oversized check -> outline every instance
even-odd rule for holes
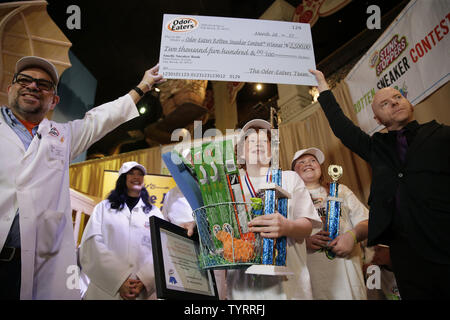
[[[184,79],[271,83],[305,85],[318,85],[315,79],[308,69],[315,69],[315,63],[310,24],[251,19],[228,18],[205,16],[171,15],[165,13],[163,21],[160,56],[160,71],[166,79]]]

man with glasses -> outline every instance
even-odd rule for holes
[[[47,113],[55,108],[60,99],[55,90],[59,80],[57,70],[53,64],[41,57],[27,56],[17,62],[12,83],[7,87],[8,105],[0,108],[0,176],[0,299],[80,299],[80,292],[71,281],[76,264],[75,245],[73,235],[69,185],[69,167],[70,161],[119,125],[138,116],[136,104],[145,93],[150,90],[153,84],[163,82],[162,76],[158,74],[158,65],[146,71],[140,83],[124,96],[95,108],[86,113],[84,119],[76,120],[61,124],[45,119]]]

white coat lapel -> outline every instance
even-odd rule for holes
[[[3,118],[3,116],[0,116],[0,136],[1,136],[8,140],[12,143],[16,145],[24,152],[25,152],[25,148],[22,142],[15,132],[12,130]]]
[[[39,127],[31,143],[25,153],[24,158],[25,159],[29,156],[34,154],[40,143],[43,135],[43,133],[48,131],[49,121],[45,118],[44,118],[39,125]]]
[[[145,204],[142,199],[141,197],[135,207],[136,208],[140,209],[141,211],[142,209],[142,212],[146,213],[144,209],[145,208]]]

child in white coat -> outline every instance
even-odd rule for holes
[[[363,300],[367,299],[365,284],[362,269],[362,254],[359,242],[367,240],[368,228],[368,210],[357,198],[350,189],[343,184],[339,184],[339,196],[342,200],[340,220],[339,235],[332,242],[328,232],[321,229],[314,229],[311,236],[306,239],[306,243],[308,251],[308,267],[310,271],[314,299],[330,300]],[[326,210],[329,187],[322,183],[322,173],[321,166],[325,158],[321,150],[316,148],[308,148],[296,152],[292,161],[291,166],[304,181],[319,215],[326,224]],[[328,248],[337,255],[330,261],[322,250],[323,248]]]
[[[315,209],[308,192],[302,180],[294,171],[282,171],[282,188],[288,191],[293,196],[288,201],[288,214],[286,218],[277,212],[273,214],[260,216],[254,219],[249,223],[250,231],[259,233],[263,238],[277,238],[287,236],[287,255],[286,262],[287,268],[294,274],[286,276],[256,275],[246,274],[244,269],[227,270],[228,299],[278,300],[293,299],[312,299],[310,278],[306,263],[307,252],[304,239],[310,235],[312,228],[321,226],[321,221]],[[245,162],[245,167],[241,172],[241,180],[243,184],[244,194],[247,201],[252,197],[257,196],[262,185],[266,183],[266,178],[270,168],[271,152],[271,145],[270,134],[271,126],[267,121],[256,119],[247,123],[242,130],[240,141],[244,143],[243,150],[238,152],[238,159],[241,154]]]

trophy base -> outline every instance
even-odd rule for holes
[[[248,274],[270,275],[273,276],[281,276],[294,275],[294,273],[289,270],[286,266],[282,266],[262,265],[252,265],[247,269],[245,273]]]

